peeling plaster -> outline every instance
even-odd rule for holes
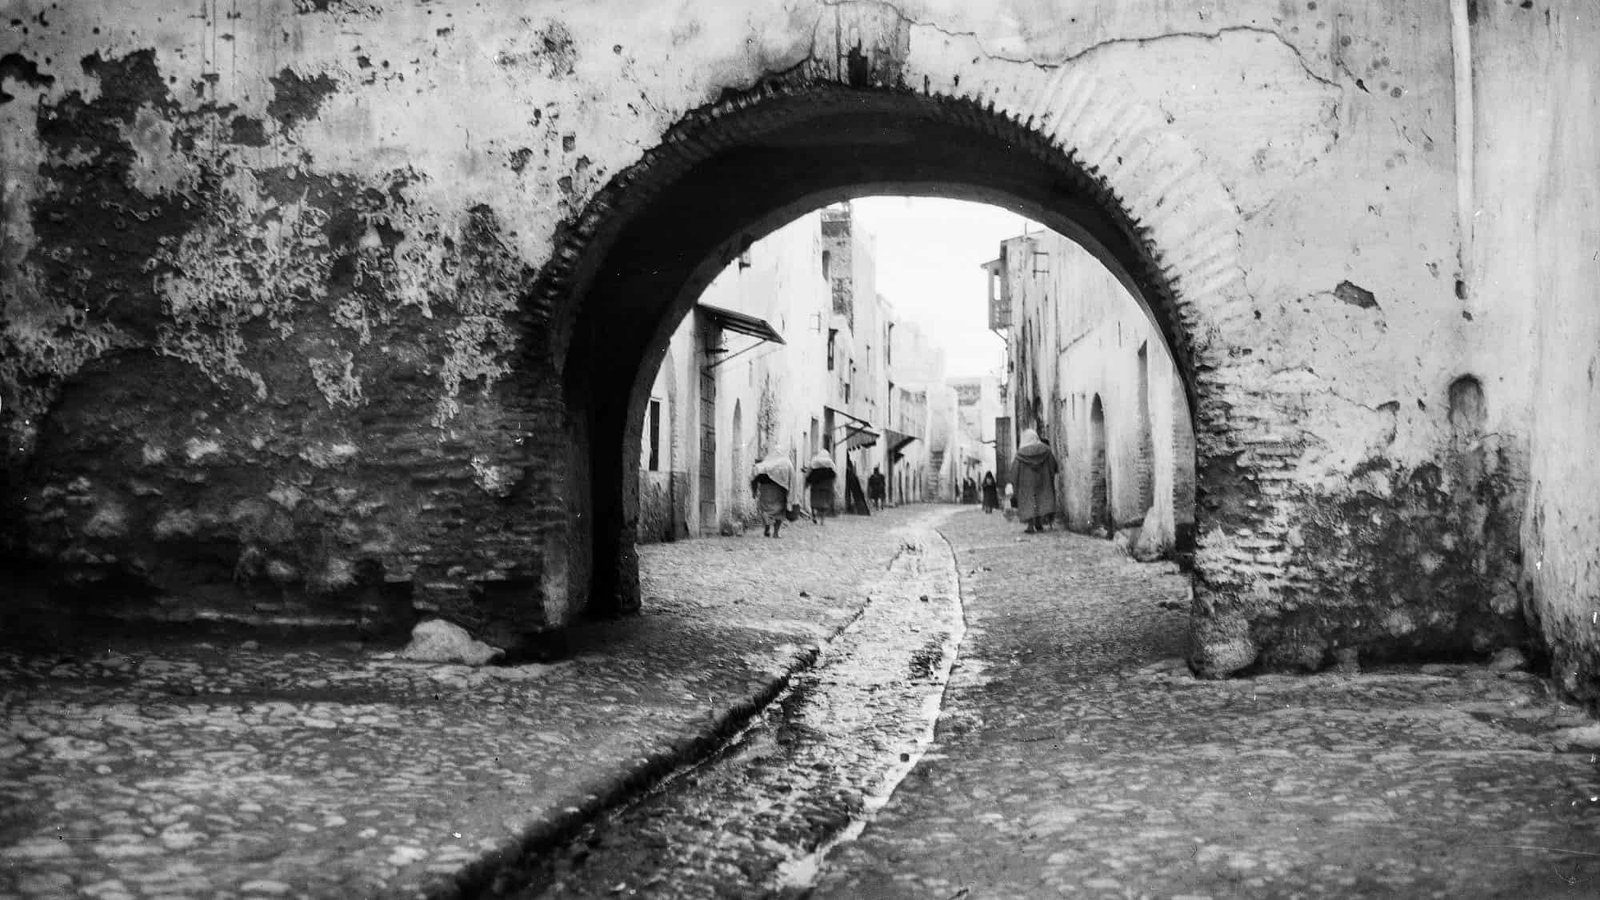
[[[187,158],[177,152],[175,142],[179,129],[148,104],[139,109],[133,122],[122,129],[122,137],[133,150],[134,158],[130,164],[128,176],[132,189],[148,196],[171,195],[194,187],[199,173]]]
[[[337,82],[325,73],[318,73],[311,77],[302,76],[287,67],[270,79],[273,89],[273,98],[266,106],[266,114],[279,121],[284,129],[292,129],[302,121],[315,118],[324,101],[337,90]]]
[[[1341,281],[1334,290],[1334,295],[1344,302],[1361,309],[1378,309],[1378,304],[1372,292],[1365,289],[1348,281]]]
[[[4,82],[10,80],[34,88],[47,88],[55,82],[54,76],[40,71],[37,62],[18,53],[8,53],[0,57],[0,105],[17,99],[17,95],[11,94],[3,89]]]

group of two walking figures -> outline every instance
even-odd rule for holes
[[[793,522],[803,514],[798,503],[791,504],[789,498],[793,494],[795,470],[787,457],[774,456],[756,463],[751,482],[752,493],[756,500],[764,536],[777,538],[784,522]],[[808,488],[811,517],[820,525],[828,517],[836,514],[836,494],[837,472],[831,456],[826,451],[819,451],[806,469],[805,482]],[[868,496],[863,494],[862,487],[852,464],[847,463],[846,486],[846,502],[850,512],[868,514]],[[886,480],[876,467],[868,480],[868,495],[873,506],[882,509],[886,492]]]
[[[1022,432],[1018,450],[1011,464],[1008,491],[1010,505],[1017,510],[1017,515],[1026,525],[1025,534],[1042,531],[1053,523],[1057,508],[1055,485],[1059,464],[1048,442],[1041,439],[1033,428]],[[962,502],[975,503],[980,489],[983,511],[988,514],[1001,507],[998,484],[992,472],[986,472],[980,488],[969,478],[963,488]]]

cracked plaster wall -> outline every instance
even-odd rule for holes
[[[225,573],[247,596],[200,602],[252,620],[407,607],[441,611],[495,640],[564,622],[584,603],[586,549],[568,544],[567,496],[585,474],[568,457],[557,380],[573,310],[517,303],[566,226],[596,193],[692,110],[807,61],[872,81],[974,101],[1056,137],[1118,193],[1176,286],[1196,368],[1200,467],[1197,666],[1219,674],[1256,661],[1317,666],[1340,644],[1440,652],[1516,640],[1515,599],[1505,608],[1525,474],[1525,415],[1501,435],[1489,484],[1460,485],[1449,433],[1448,391],[1475,339],[1458,296],[1450,26],[1446,6],[1386,3],[1335,10],[1315,3],[1003,2],[677,4],[641,17],[614,3],[446,3],[276,2],[174,13],[154,0],[100,8],[24,1],[0,44],[8,102],[0,104],[4,183],[4,433],[11,549],[87,576],[134,575],[167,596]],[[1526,407],[1534,386],[1503,401],[1488,380],[1489,408]],[[1489,496],[1471,522],[1458,515],[1460,491]]]

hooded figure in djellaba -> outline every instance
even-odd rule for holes
[[[788,498],[792,492],[794,477],[793,466],[787,457],[778,454],[756,463],[750,484],[753,495],[756,499],[764,536],[776,538],[787,516],[789,506]]]
[[[1023,432],[1012,464],[1011,481],[1015,486],[1014,497],[1018,515],[1027,525],[1025,533],[1040,532],[1053,517],[1057,509],[1055,490],[1055,480],[1059,465],[1049,446],[1040,440],[1035,430],[1030,428]]]
[[[819,450],[810,463],[810,467],[805,479],[809,489],[809,501],[814,519],[818,524],[822,524],[828,516],[836,515],[836,492],[837,472],[831,456],[825,451]]]

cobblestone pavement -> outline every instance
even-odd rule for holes
[[[359,645],[288,649],[250,643],[89,644],[48,652],[30,648],[0,651],[0,895],[28,897],[395,897],[483,888],[519,849],[569,831],[608,804],[709,746],[711,735],[730,730],[859,612],[866,599],[858,586],[880,574],[901,545],[895,526],[927,511],[896,510],[876,517],[791,526],[780,539],[718,538],[642,548],[646,613],[636,618],[577,629],[571,658],[555,664],[480,668],[402,662]]]
[[[808,885],[829,842],[848,837],[853,826],[883,802],[931,740],[933,723],[961,634],[961,613],[953,554],[933,526],[958,508],[945,507],[898,529],[904,544],[889,570],[867,588],[871,599],[861,616],[825,647],[816,665],[796,677],[780,699],[712,759],[687,771],[641,801],[591,825],[566,847],[541,859],[523,896],[580,897],[643,895],[658,898],[754,897],[788,884]]]
[[[1593,750],[1569,750],[1559,731],[1593,722],[1578,710],[1551,699],[1535,676],[1472,665],[1432,665],[1208,682],[1194,680],[1183,665],[1184,615],[1164,607],[1187,595],[1180,575],[1120,558],[1106,542],[1060,532],[1023,537],[1018,526],[968,510],[943,531],[956,549],[969,627],[938,724],[937,741],[859,838],[830,854],[813,897],[1001,898],[1008,897],[1600,897],[1600,765]]]

